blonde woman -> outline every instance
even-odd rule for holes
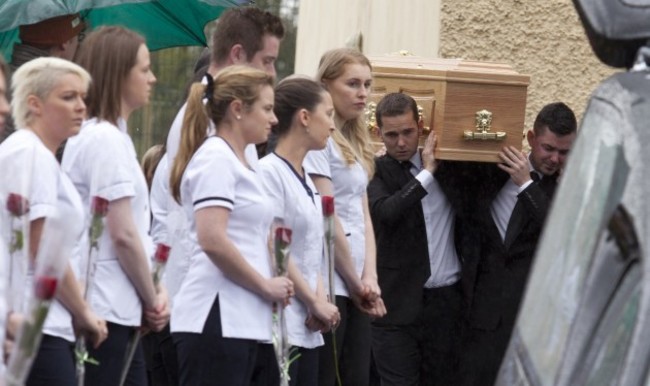
[[[366,189],[368,182],[374,171],[374,155],[369,143],[370,139],[362,121],[372,81],[370,63],[364,55],[354,49],[335,49],[325,53],[320,61],[317,78],[329,92],[333,100],[335,129],[324,150],[309,153],[305,161],[305,166],[320,194],[335,196],[335,241],[336,275],[335,281],[336,303],[341,315],[341,321],[336,331],[337,352],[338,358],[334,358],[331,335],[325,335],[325,344],[320,353],[319,384],[330,386],[335,384],[335,365],[334,360],[338,360],[343,385],[367,385],[369,381],[370,351],[370,317],[382,317],[385,312],[377,279],[374,235],[368,207]]]
[[[27,175],[30,180],[29,189],[25,195],[30,205],[30,254],[32,258],[36,256],[44,224],[47,219],[64,212],[68,226],[67,230],[73,232],[75,240],[82,239],[85,232],[82,201],[69,178],[64,174],[55,157],[55,152],[62,142],[78,133],[86,111],[84,99],[91,78],[84,69],[66,60],[48,57],[35,59],[21,66],[14,74],[12,80],[12,108],[17,130],[0,145],[0,185],[3,191],[18,192],[22,190],[20,186],[15,186],[19,175]],[[73,349],[75,338],[73,323],[83,329],[95,347],[107,337],[106,324],[93,313],[83,299],[74,271],[78,268],[80,256],[68,256],[71,260],[57,293],[57,300],[52,304],[43,329],[43,338],[26,385],[70,385],[75,383],[75,360]],[[33,286],[17,283],[26,287],[26,293],[31,294]],[[32,279],[33,273],[28,273],[28,284]]]

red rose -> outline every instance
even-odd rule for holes
[[[93,196],[92,199],[91,210],[92,214],[97,216],[104,217],[106,214],[108,210],[108,206],[109,204],[108,200],[98,196]]]
[[[10,193],[7,198],[6,208],[14,217],[19,217],[29,212],[29,203],[27,199],[20,195],[15,193]]]
[[[292,231],[291,229],[282,227],[278,227],[275,231],[275,235],[276,241],[279,241],[287,245],[291,243]]]
[[[156,253],[155,251],[154,260],[159,263],[164,264],[165,264],[169,258],[170,248],[168,245],[162,244],[157,244]]]
[[[334,214],[334,197],[332,196],[322,196],[321,200],[322,204],[322,208],[323,214],[326,218]]]
[[[55,277],[47,276],[42,276],[37,279],[36,284],[35,293],[37,298],[41,300],[51,300],[54,296],[56,292],[57,283],[57,279]]]

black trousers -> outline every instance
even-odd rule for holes
[[[406,325],[389,325],[374,323],[372,329],[372,343],[374,360],[381,380],[381,386],[457,385],[458,379],[458,368],[460,348],[462,294],[460,284],[432,289],[425,289],[422,301],[422,311],[413,323]]]
[[[292,361],[289,368],[290,386],[314,386],[318,385],[319,348],[308,349],[300,347],[292,356],[297,354],[301,355],[297,359]]]
[[[334,334],[336,341],[336,351],[340,376],[343,385],[369,386],[371,340],[370,335],[370,320],[368,316],[357,309],[351,299],[341,296],[336,296],[336,304],[341,315],[341,321]],[[333,334],[330,332],[323,335],[325,343],[320,349],[319,356],[319,386],[334,386],[336,382],[336,376],[333,339]]]
[[[96,386],[118,386],[124,363],[128,344],[130,340],[136,332],[136,328],[108,322],[108,338],[100,345],[98,349],[93,349],[89,344],[88,349],[90,357],[96,359],[99,363],[98,365],[86,364],[86,369],[85,384]],[[132,386],[148,386],[143,350],[140,341],[135,352],[126,378],[125,385]]]
[[[213,304],[203,329],[202,333],[172,333],[178,357],[180,386],[246,386],[251,385],[270,386],[277,386],[279,382],[279,371],[272,344],[260,344],[254,340],[230,338],[223,338],[222,333],[219,302],[218,296]]]
[[[67,386],[76,384],[76,375],[74,349],[74,344],[62,338],[43,334],[41,343],[26,383],[27,386]]]
[[[463,335],[463,340],[462,349],[464,354],[461,360],[460,366],[463,370],[459,385],[468,386],[491,386],[495,383],[501,363],[505,355],[513,329],[512,325],[505,326],[501,323],[493,330],[484,330],[470,327],[469,323],[465,323]]]
[[[142,341],[149,383],[152,386],[175,386],[179,385],[177,356],[168,324],[161,332],[151,332],[143,337]]]

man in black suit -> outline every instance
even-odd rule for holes
[[[400,93],[393,93],[385,96],[377,105],[376,116],[381,136],[386,148],[386,155],[376,158],[376,171],[368,187],[370,210],[377,242],[377,263],[378,279],[387,311],[387,316],[372,322],[372,343],[373,355],[382,385],[456,385],[457,354],[462,296],[460,286],[460,264],[454,244],[454,213],[439,182],[447,172],[442,164],[438,165],[433,154],[436,140],[434,132],[429,135],[421,155],[418,149],[418,140],[423,130],[418,125],[417,105],[411,97]]]
[[[465,261],[463,276],[464,287],[469,290],[467,294],[468,313],[462,348],[461,371],[464,385],[493,385],[514,326],[541,231],[559,176],[576,135],[576,119],[570,108],[562,102],[545,105],[536,118],[533,129],[526,134],[531,150],[529,156],[513,147],[506,147],[499,155],[502,162],[490,168],[481,180],[486,183],[480,190],[474,218],[479,253],[476,257]]]

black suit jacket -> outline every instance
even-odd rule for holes
[[[524,291],[536,248],[555,188],[557,176],[545,177],[541,182],[534,182],[518,195],[517,202],[510,219],[505,239],[502,240],[490,211],[491,203],[510,176],[491,164],[486,174],[485,183],[481,189],[482,196],[478,199],[473,219],[477,239],[478,247],[473,258],[469,259],[464,269],[463,276],[464,286],[467,291],[469,323],[471,327],[486,330],[493,330],[499,327],[511,329],[514,325],[515,320]]]
[[[382,324],[402,325],[412,323],[421,311],[424,284],[430,275],[429,257],[426,230],[421,202],[427,193],[418,180],[396,160],[386,155],[376,159],[376,171],[368,186],[368,196],[370,209],[377,245],[377,263],[378,279],[388,314],[374,323]],[[444,192],[447,186],[443,183],[452,170],[442,163],[434,175]]]

